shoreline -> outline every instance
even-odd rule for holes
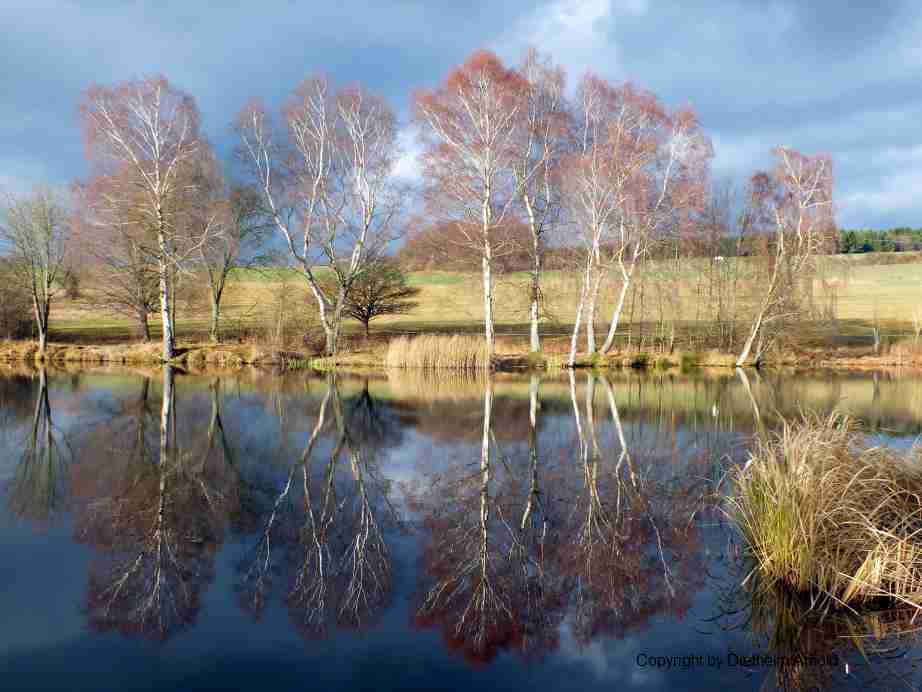
[[[240,343],[190,343],[178,342],[178,355],[170,362],[175,366],[196,370],[208,367],[229,368],[263,368],[287,370],[385,372],[391,369],[385,365],[382,349],[350,350],[333,357],[320,354]],[[0,341],[0,362],[11,364],[109,366],[159,366],[164,364],[158,343],[84,344],[50,343],[44,357],[39,357],[37,343],[29,341]],[[749,365],[746,369],[776,370],[781,369],[804,370],[860,371],[893,370],[922,372],[922,357],[900,351],[883,355],[862,354],[856,350],[832,352],[818,349],[765,360],[757,367]],[[573,369],[630,369],[668,372],[701,369],[735,370],[735,355],[716,351],[660,353],[636,351],[591,356],[580,355]],[[563,354],[502,353],[494,356],[490,370],[494,372],[517,373],[564,371],[570,369]]]

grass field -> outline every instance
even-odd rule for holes
[[[922,254],[902,253],[898,255],[853,255],[824,258],[821,279],[814,284],[815,298],[835,315],[837,336],[854,346],[871,341],[871,326],[876,324],[894,341],[911,335],[914,311],[922,319]],[[315,303],[302,277],[292,269],[238,270],[231,275],[222,308],[223,332],[235,337],[292,339],[316,326]],[[409,283],[420,289],[417,308],[406,315],[380,318],[372,323],[372,332],[382,336],[419,333],[476,333],[482,329],[482,289],[479,275],[437,271],[411,273]],[[669,263],[650,263],[625,315],[627,323],[646,324],[648,331],[664,319],[688,327],[712,319],[714,311],[706,292],[710,260],[687,260],[678,270]],[[52,340],[104,343],[134,338],[134,325],[127,319],[88,308],[82,301],[59,299],[52,310]],[[544,311],[543,332],[561,342],[571,328],[579,285],[576,275],[552,271],[543,275]],[[499,333],[510,340],[527,335],[529,277],[525,272],[500,275],[496,286],[496,319]],[[209,309],[206,290],[189,279],[178,314],[178,334],[185,338],[196,338],[208,333]],[[610,281],[600,298],[598,331],[605,332],[619,285]],[[359,333],[359,324],[346,323],[346,335]],[[150,324],[156,338],[158,326],[154,315]],[[721,269],[732,262],[748,262],[729,258]],[[84,286],[85,293],[92,293],[92,286]]]

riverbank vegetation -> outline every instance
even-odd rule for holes
[[[729,501],[730,513],[744,536],[761,578],[768,584],[807,594],[832,607],[858,607],[882,601],[922,608],[922,470],[918,450],[902,451],[870,445],[850,419],[833,415],[823,419],[806,418],[796,423],[785,423],[778,433],[756,439],[748,462],[732,472],[733,490]]]

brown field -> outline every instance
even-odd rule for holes
[[[824,357],[831,360],[870,354],[873,329],[876,324],[886,345],[885,362],[917,360],[920,349],[913,327],[914,318],[922,321],[922,255],[911,253],[825,257],[820,278],[814,284],[814,301],[835,319],[803,324],[789,340],[797,348],[824,348]],[[650,264],[628,306],[616,346],[623,355],[641,350],[654,354],[670,350],[674,361],[682,358],[680,351],[700,353],[708,347],[695,336],[707,330],[716,308],[708,302],[709,260],[686,260],[679,268],[668,262]],[[317,353],[319,333],[314,302],[303,279],[293,271],[279,269],[266,271],[238,270],[230,278],[222,308],[222,341],[231,344],[308,354]],[[372,341],[367,343],[357,322],[345,323],[344,350],[360,365],[382,363],[387,340],[394,336],[422,334],[476,334],[482,331],[481,283],[479,275],[453,272],[412,272],[409,282],[421,289],[416,309],[405,315],[380,318],[372,323]],[[138,341],[131,320],[92,307],[93,285],[83,285],[80,300],[59,299],[52,308],[51,339],[53,343],[103,346]],[[497,353],[503,357],[527,351],[528,276],[523,272],[499,276],[496,288]],[[566,351],[579,284],[575,274],[548,271],[544,276],[543,350],[553,361]],[[205,289],[190,277],[180,291],[176,333],[188,351],[206,340],[210,313]],[[597,331],[604,335],[619,285],[612,282],[603,291]],[[155,340],[160,330],[154,315],[150,324]],[[722,364],[726,358],[710,355],[712,364]],[[741,290],[739,301],[750,300]],[[674,339],[665,330],[675,329]]]

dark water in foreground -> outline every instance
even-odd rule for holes
[[[686,377],[624,375],[470,380],[401,374],[371,379],[254,373],[208,376],[166,372],[0,372],[0,687],[5,690],[262,689],[522,689],[573,690],[909,688],[919,686],[922,642],[906,632],[919,626],[902,613],[814,618],[797,601],[759,590],[741,554],[738,538],[723,517],[715,491],[729,466],[742,460],[753,431],[803,410],[846,410],[893,444],[910,444],[922,431],[922,389],[919,380],[847,375]]]

